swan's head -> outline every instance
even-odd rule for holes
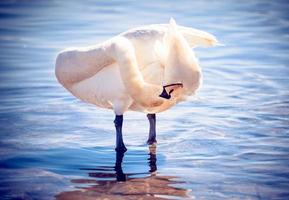
[[[163,86],[163,90],[161,94],[159,96],[166,99],[170,99],[171,98],[171,94],[174,93],[174,95],[179,88],[183,88],[183,84],[181,83],[175,83],[173,84],[165,85]]]
[[[163,38],[163,41],[156,42],[156,48],[157,52],[162,52],[162,56],[159,56],[164,67],[163,91],[159,96],[167,99],[171,99],[171,95],[177,94],[180,90],[186,90],[187,83],[192,82],[191,79],[195,79],[193,77],[195,72],[199,73],[199,67],[196,59],[189,45],[182,34],[178,29],[177,25],[174,19],[171,19],[169,24],[168,29]]]

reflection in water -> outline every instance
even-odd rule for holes
[[[78,187],[81,190],[69,191],[60,193],[55,197],[59,200],[67,200],[82,199],[84,200],[91,199],[147,199],[158,200],[170,198],[187,198],[187,190],[175,187],[170,184],[179,183],[181,182],[172,180],[172,179],[177,177],[169,176],[158,176],[156,173],[157,168],[156,161],[156,146],[149,146],[149,155],[148,162],[150,170],[149,171],[150,173],[148,177],[138,178],[130,178],[130,176],[137,174],[125,174],[122,169],[122,164],[124,153],[116,153],[116,162],[114,167],[110,167],[104,166],[92,169],[90,168],[82,168],[82,170],[87,170],[91,171],[93,170],[96,172],[88,172],[89,176],[95,179],[78,179],[72,180],[73,183],[82,184],[86,184],[86,186]],[[111,173],[114,169],[115,173]]]

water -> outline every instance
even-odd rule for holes
[[[37,1],[29,0],[21,1],[5,0],[0,2],[0,139],[0,187],[1,199],[72,199],[78,197],[82,199],[227,199],[288,199],[289,195],[289,63],[289,4],[285,1],[247,1],[241,2],[225,0],[217,1],[96,1],[89,0],[81,1]],[[214,34],[226,46],[222,47],[196,49],[204,74],[204,83],[203,88],[196,98],[190,99],[163,113],[157,115],[158,144],[156,149],[149,150],[145,143],[148,133],[148,122],[144,114],[132,112],[126,113],[124,123],[124,139],[128,149],[121,164],[121,154],[117,160],[113,149],[115,138],[112,112],[83,103],[73,97],[58,84],[54,76],[54,62],[57,52],[65,48],[75,46],[84,46],[98,43],[132,27],[147,24],[167,22],[172,15],[180,25],[198,28]],[[116,182],[123,179],[127,182]]]

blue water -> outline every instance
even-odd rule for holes
[[[82,199],[237,199],[289,199],[289,13],[289,3],[285,1],[232,1],[228,0],[212,1],[100,1],[84,0],[80,1],[40,0],[1,0],[0,5],[0,174],[0,199],[72,199],[78,197]],[[145,143],[148,133],[148,122],[144,114],[132,112],[126,113],[124,121],[124,139],[129,151],[124,155],[122,165],[115,168],[116,156],[114,150],[115,137],[112,112],[86,104],[74,98],[57,83],[54,74],[54,63],[57,52],[67,47],[93,45],[128,29],[139,25],[168,22],[170,17],[174,17],[179,24],[204,30],[214,34],[226,46],[211,48],[199,48],[195,50],[204,73],[204,85],[198,96],[190,99],[165,112],[157,115],[157,149],[151,153]]]

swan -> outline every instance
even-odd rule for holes
[[[100,44],[94,46],[82,48],[72,48],[64,50],[57,55],[55,67],[55,75],[60,84],[65,88],[73,95],[81,100],[103,108],[113,109],[115,116],[114,122],[116,129],[116,146],[115,150],[124,152],[127,150],[123,142],[122,133],[123,115],[125,111],[130,110],[146,113],[150,124],[149,134],[147,142],[150,145],[156,143],[156,113],[164,111],[170,108],[190,95],[194,95],[201,85],[202,81],[202,75],[198,60],[191,48],[201,46],[208,47],[217,45],[218,41],[213,35],[200,30],[182,26],[176,24],[175,20],[171,18],[168,24],[158,24],[148,25],[128,30]]]

